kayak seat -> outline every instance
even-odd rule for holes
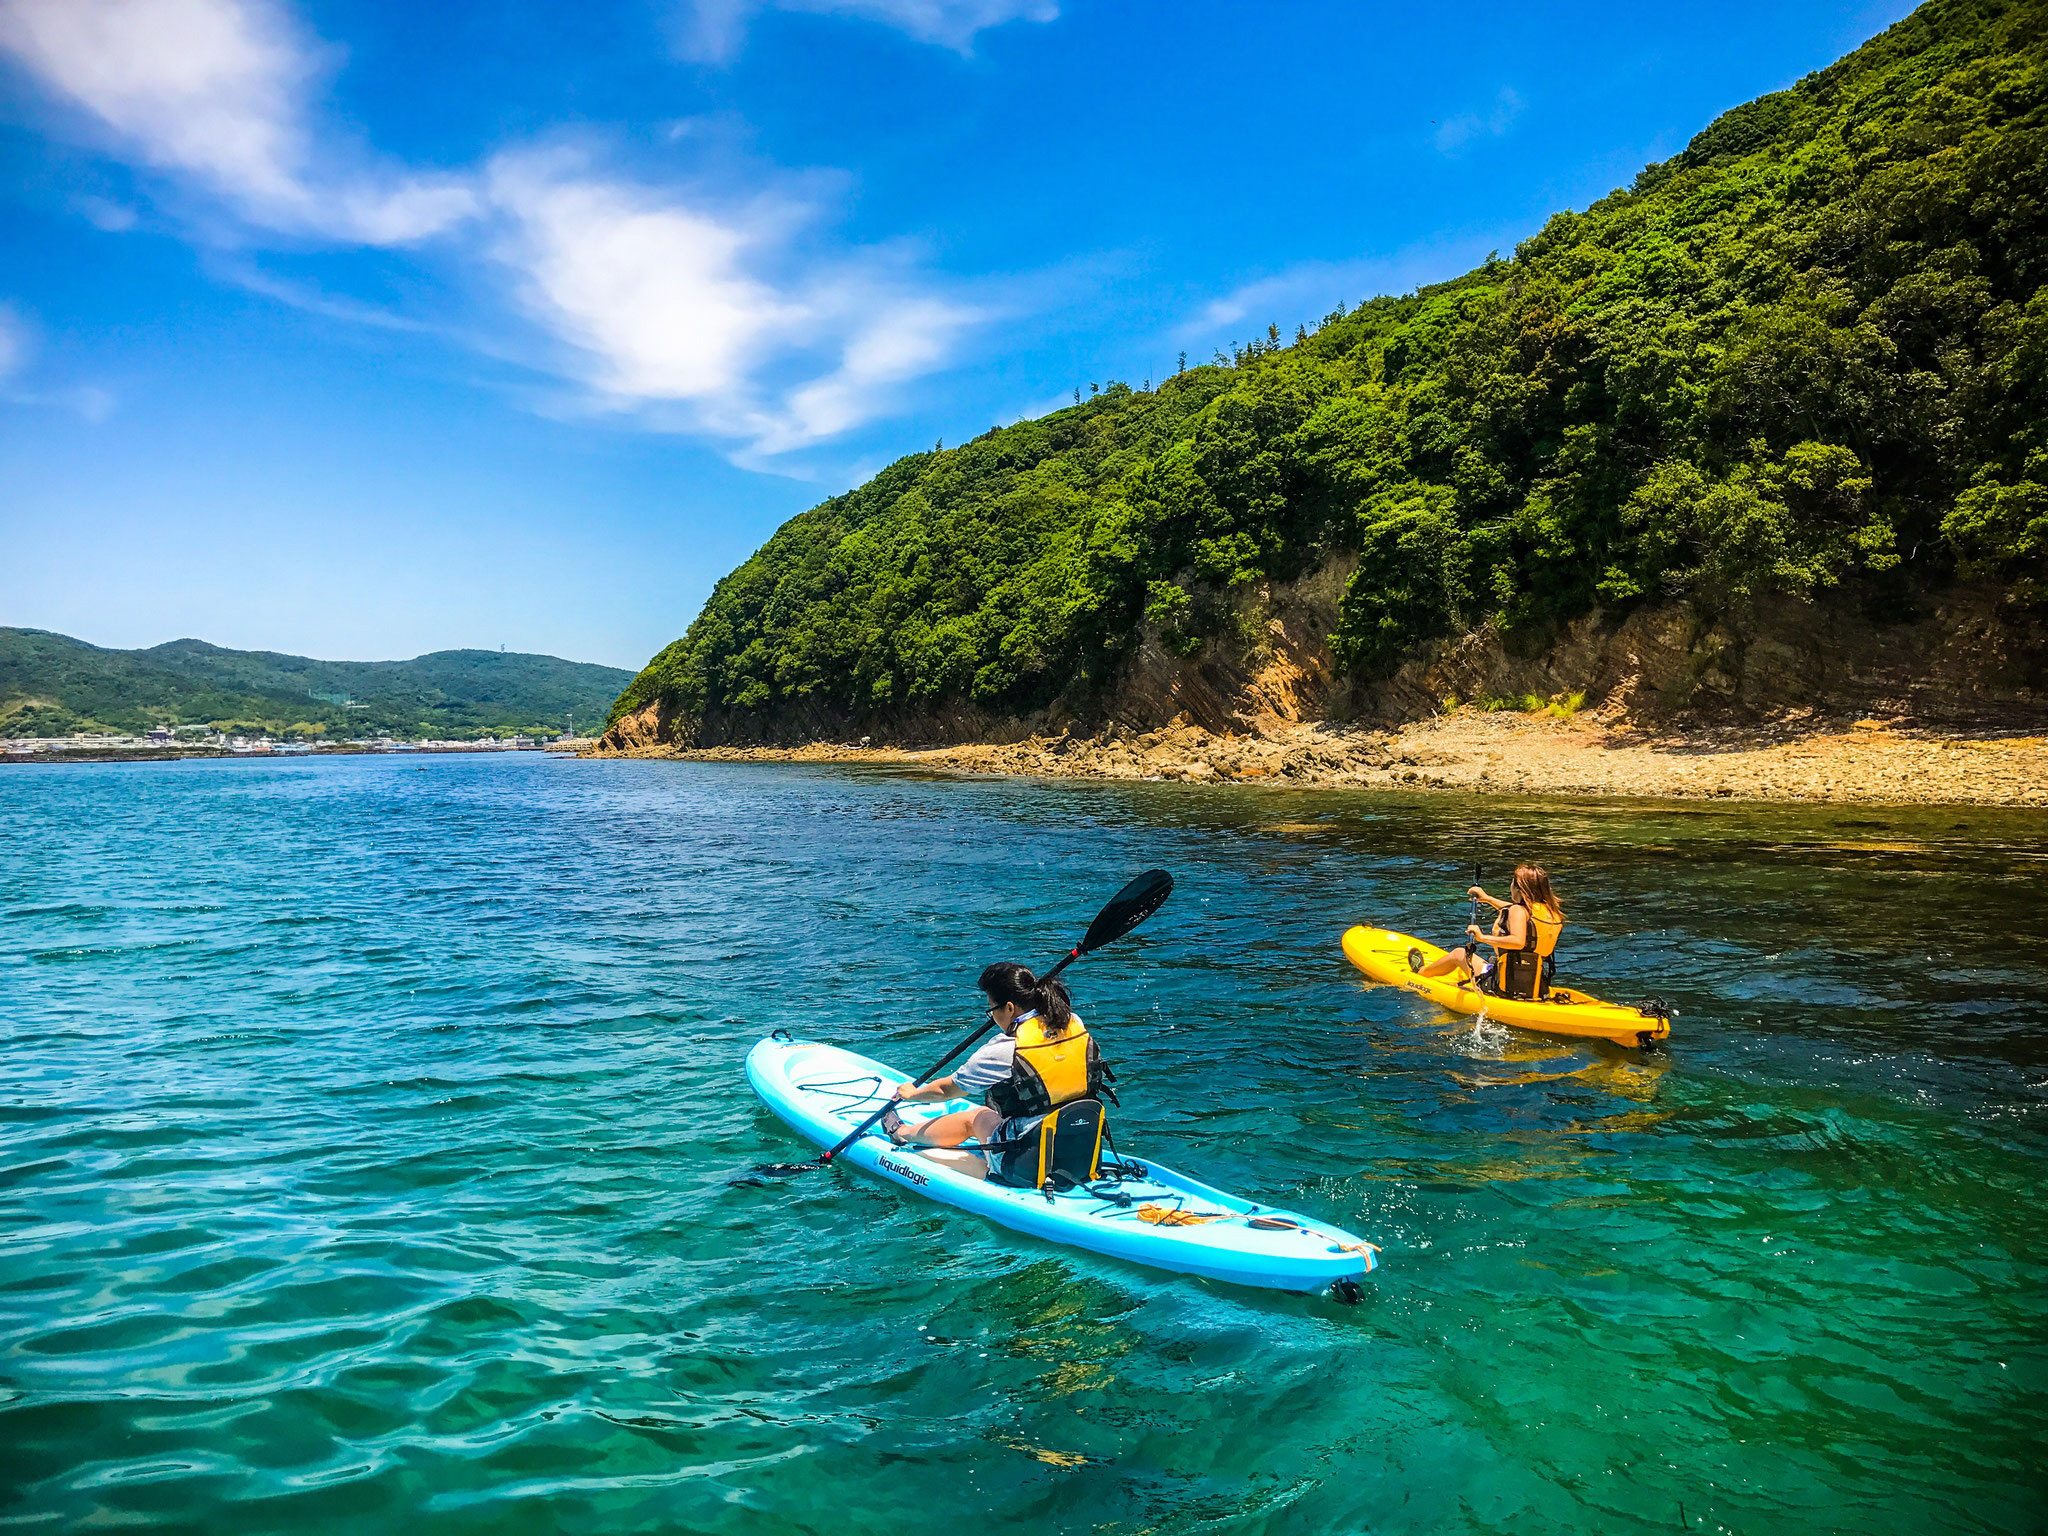
[[[1088,1183],[1100,1177],[1101,1151],[1105,1128],[1105,1111],[1100,1101],[1085,1097],[1060,1106],[1040,1118],[1025,1134],[988,1146],[1001,1154],[989,1177],[995,1182],[1024,1189],[1064,1189]]]

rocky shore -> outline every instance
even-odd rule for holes
[[[1090,736],[1036,736],[1010,743],[911,749],[816,742],[796,748],[737,747],[597,746],[584,755],[671,758],[710,761],[819,762],[906,765],[939,771],[1073,778],[1247,783],[1293,788],[1363,788],[1515,794],[1863,803],[2048,805],[2048,736],[1924,731],[1884,720],[1795,719],[1766,726],[1661,731],[1622,721],[1483,711],[1468,706],[1391,731],[1328,723],[1277,723],[1244,733],[1208,731],[1185,717],[1152,732],[1116,727]]]

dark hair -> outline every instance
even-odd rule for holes
[[[999,962],[986,967],[979,979],[979,987],[997,1005],[1012,1003],[1023,1011],[1037,1011],[1044,1020],[1047,1035],[1057,1036],[1064,1033],[1072,1019],[1070,994],[1064,984],[1056,979],[1040,982],[1026,966],[1016,962]]]

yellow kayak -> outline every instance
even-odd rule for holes
[[[1343,934],[1343,951],[1352,964],[1369,978],[1400,987],[1450,1010],[1467,1014],[1484,1013],[1490,1019],[1524,1029],[1557,1035],[1610,1039],[1629,1046],[1644,1046],[1669,1037],[1670,1018],[1629,1005],[1609,1003],[1572,988],[1553,987],[1546,1001],[1508,999],[1481,992],[1473,982],[1453,974],[1429,978],[1418,975],[1411,964],[1410,951],[1419,951],[1425,964],[1445,954],[1441,947],[1401,933],[1360,925]]]

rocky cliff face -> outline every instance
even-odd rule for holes
[[[1218,734],[1326,717],[1336,703],[1341,683],[1327,643],[1353,563],[1346,557],[1295,583],[1261,583],[1235,596],[1220,635],[1191,655],[1177,655],[1167,636],[1149,628],[1143,630],[1115,685],[1101,695],[1058,699],[1044,709],[1024,714],[1000,713],[955,701],[921,713],[887,709],[858,716],[822,705],[787,705],[757,714],[712,713],[698,720],[677,715],[656,703],[616,722],[602,739],[601,750],[614,752],[732,747],[792,747],[815,741],[871,741],[909,747],[1018,742],[1032,737],[1125,728],[1141,732],[1178,719]]]
[[[1881,717],[1930,727],[2030,729],[2048,725],[2048,628],[2039,614],[2011,610],[1991,588],[1955,587],[1906,622],[1879,623],[1860,612],[1852,594],[1820,605],[1786,599],[1710,615],[1685,602],[1638,609],[1623,617],[1588,614],[1539,651],[1524,652],[1489,627],[1423,650],[1385,681],[1359,688],[1341,675],[1327,644],[1352,566],[1340,558],[1296,583],[1263,583],[1238,593],[1221,634],[1184,657],[1159,632],[1145,630],[1115,684],[1102,695],[1060,700],[1029,715],[1000,714],[959,702],[921,713],[885,711],[858,717],[823,706],[788,706],[758,715],[676,716],[657,703],[614,724],[600,749],[615,752],[747,746],[790,747],[821,740],[923,747],[1148,730],[1178,722],[1220,735],[1267,732],[1306,721],[1336,719],[1394,726],[1440,712],[1446,702],[1585,694],[1584,707],[1605,720],[1674,726],[1755,722],[1795,715]]]
[[[1685,603],[1636,610],[1618,621],[1596,613],[1577,621],[1540,654],[1516,656],[1492,629],[1481,630],[1414,658],[1357,701],[1362,713],[1395,721],[1418,718],[1451,697],[1463,700],[1584,692],[1587,706],[1611,717],[1654,723],[1734,724],[1781,718],[1788,715],[1880,717],[1918,725],[1969,728],[2033,728],[2048,722],[2048,633],[2039,614],[2013,611],[1989,588],[1955,588],[1905,622],[1878,623],[1860,611],[1853,599],[1814,604],[1783,598],[1714,616]]]

